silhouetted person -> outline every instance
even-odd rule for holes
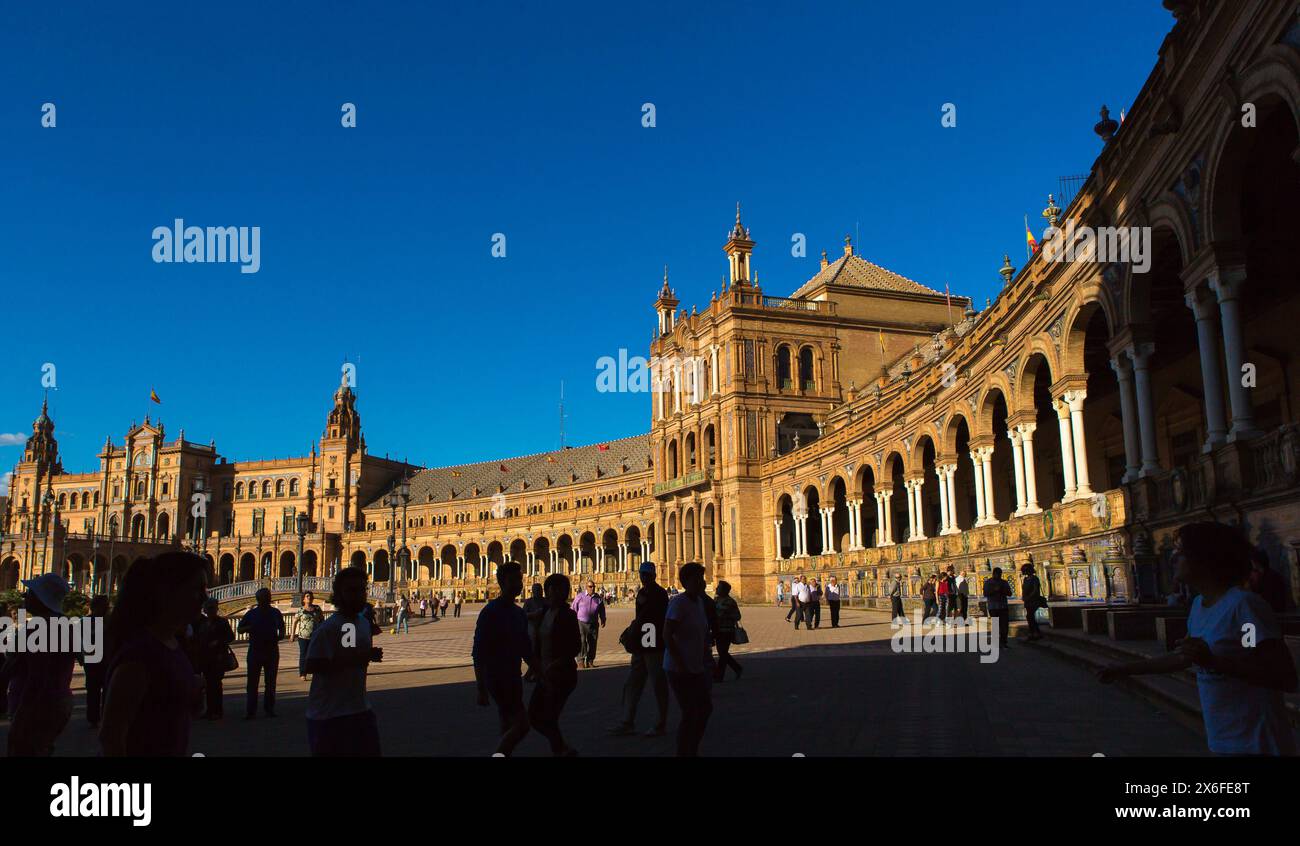
[[[716,590],[715,604],[717,620],[715,640],[718,654],[718,660],[713,681],[723,682],[727,666],[733,669],[738,680],[743,672],[742,666],[731,656],[729,651],[735,639],[735,630],[742,616],[737,602],[731,595],[732,586],[726,581],[719,581]]]
[[[55,741],[70,720],[72,709],[71,681],[77,658],[75,653],[65,650],[21,651],[15,665],[6,665],[6,673],[11,671],[21,674],[16,696],[9,704],[13,714],[8,733],[8,757],[47,757],[53,754]],[[43,618],[46,631],[62,617],[63,602],[70,589],[68,583],[55,573],[47,573],[23,582],[27,590],[23,601],[27,618]]]
[[[223,699],[223,680],[228,667],[229,646],[234,640],[234,633],[228,621],[220,615],[218,601],[210,598],[203,603],[203,615],[194,628],[194,651],[195,669],[203,676],[206,705],[206,719],[215,720],[224,716]]]
[[[1011,594],[1010,586],[1002,577],[1002,568],[994,567],[990,578],[984,582],[984,593],[986,600],[988,613],[998,627],[999,644],[1002,649],[1008,649],[1007,641],[1009,630],[1009,608],[1008,601]]]
[[[646,736],[662,736],[666,731],[668,703],[668,682],[663,667],[664,651],[663,630],[669,595],[656,581],[656,567],[651,561],[643,561],[638,569],[642,586],[635,596],[635,619],[622,639],[631,656],[629,674],[623,689],[622,700],[622,720],[610,729],[612,734],[627,735],[635,733],[635,718],[647,678],[651,681],[657,708],[657,720]]]
[[[1021,594],[1029,631],[1027,640],[1034,641],[1043,638],[1037,619],[1037,609],[1048,607],[1048,603],[1042,594],[1041,583],[1034,571],[1034,565],[1031,560],[1021,566],[1022,584]]]
[[[678,576],[684,590],[670,601],[665,620],[665,669],[682,713],[677,735],[677,755],[691,757],[696,756],[712,710],[711,687],[713,663],[709,642],[709,625],[704,605],[704,568],[700,563],[690,562],[680,568]]]
[[[377,721],[367,697],[368,663],[382,661],[382,649],[374,647],[372,629],[364,614],[367,592],[367,573],[358,567],[346,567],[336,573],[330,600],[337,610],[316,628],[311,636],[304,665],[311,678],[306,714],[309,747],[313,757],[378,757],[381,753]]]
[[[543,587],[548,605],[539,627],[537,649],[533,660],[537,670],[537,683],[530,699],[528,713],[532,726],[548,740],[554,756],[572,756],[577,754],[564,740],[559,727],[559,719],[564,706],[577,684],[577,657],[582,651],[582,642],[576,613],[569,607],[570,583],[566,576],[556,573],[546,578]]]
[[[102,655],[98,656],[101,660],[87,661],[84,652],[81,661],[84,671],[86,694],[86,718],[89,725],[97,728],[101,719],[106,667],[106,663],[102,659]],[[106,625],[109,611],[109,601],[107,595],[99,594],[91,599],[89,609],[90,617],[98,621],[101,626]]]
[[[191,553],[171,552],[137,561],[125,572],[107,627],[107,684],[103,718],[99,736],[105,756],[149,757],[154,756],[186,756],[189,751],[191,720],[201,702],[202,680],[196,675],[177,635],[198,613],[206,598],[207,560]]]
[[[1101,670],[1097,678],[1104,683],[1129,675],[1177,672],[1194,666],[1209,750],[1215,754],[1289,756],[1296,755],[1295,735],[1289,723],[1283,693],[1297,690],[1296,668],[1273,611],[1261,597],[1241,587],[1250,572],[1250,545],[1238,528],[1219,523],[1201,522],[1184,525],[1177,532],[1174,560],[1184,581],[1199,595],[1193,600],[1187,626],[1188,636],[1173,653]]]
[[[1283,577],[1271,568],[1267,554],[1261,547],[1252,547],[1251,556],[1252,570],[1247,580],[1250,590],[1261,596],[1275,613],[1284,613],[1286,602],[1286,585]]]
[[[533,651],[528,632],[528,620],[523,610],[514,604],[522,589],[522,571],[519,562],[508,561],[497,566],[496,575],[501,594],[487,603],[477,617],[472,652],[476,683],[477,705],[485,707],[490,701],[496,703],[502,735],[496,750],[507,757],[529,731],[529,720],[523,701],[521,666],[524,661],[530,662]]]
[[[259,676],[265,675],[264,709],[267,716],[273,717],[279,658],[278,641],[285,637],[285,625],[282,613],[270,604],[271,592],[263,587],[256,592],[257,605],[244,614],[238,625],[238,632],[248,634],[247,671],[247,694],[246,719],[254,719],[257,709]]]

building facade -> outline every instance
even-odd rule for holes
[[[913,595],[926,573],[951,566],[982,578],[993,568],[1038,563],[1053,598],[1156,598],[1173,589],[1172,533],[1187,521],[1213,519],[1240,524],[1300,595],[1300,432],[1295,405],[1299,266],[1295,234],[1300,198],[1300,20],[1295,2],[1165,0],[1176,19],[1155,67],[1121,126],[1104,111],[1095,129],[1103,147],[1088,176],[1062,209],[1049,196],[1044,223],[1081,238],[1082,254],[1061,256],[1050,240],[1018,270],[1004,256],[1000,294],[983,310],[864,260],[851,242],[787,297],[767,294],[751,266],[756,244],[739,211],[724,244],[727,280],[704,307],[682,308],[665,275],[655,306],[648,433],[602,444],[448,468],[421,468],[369,455],[346,371],[317,446],[301,459],[234,463],[147,420],[103,447],[95,473],[64,473],[49,416],[43,409],[14,473],[0,537],[0,585],[60,567],[78,584],[110,588],[133,559],[167,545],[190,545],[208,558],[217,583],[364,565],[377,581],[486,592],[496,562],[518,560],[533,579],[561,571],[619,587],[634,586],[639,561],[704,562],[710,580],[727,579],[749,602],[772,598],[775,582],[797,574],[838,575],[852,597],[874,604],[886,574],[901,575]]]

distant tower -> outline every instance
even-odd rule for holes
[[[724,247],[724,252],[728,255],[730,267],[729,279],[732,286],[746,286],[750,284],[751,276],[750,260],[755,244],[749,237],[749,230],[743,226],[741,219],[741,207],[737,202],[735,224]]]
[[[359,413],[356,409],[356,397],[348,382],[346,371],[334,396],[334,404],[328,415],[326,427],[320,442],[321,485],[317,492],[324,505],[324,530],[334,532],[346,531],[357,515],[361,468],[366,449]]]
[[[671,332],[675,326],[676,307],[679,303],[668,283],[668,269],[665,264],[662,286],[654,306],[659,318],[659,337]]]

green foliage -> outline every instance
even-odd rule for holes
[[[90,597],[82,592],[74,590],[68,593],[63,602],[63,615],[71,617],[85,616],[89,613]]]

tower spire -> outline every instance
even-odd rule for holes
[[[755,244],[750,238],[750,231],[742,224],[741,211],[741,205],[737,201],[735,224],[724,247],[724,252],[728,255],[730,268],[729,279],[732,285],[747,286],[750,282],[750,258]]]

